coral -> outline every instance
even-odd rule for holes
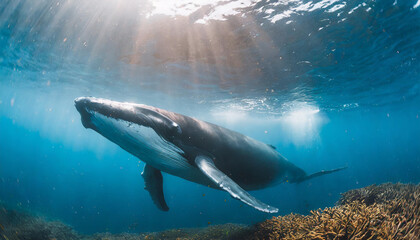
[[[177,240],[192,239],[196,240],[213,239],[250,239],[254,240],[271,239],[335,239],[339,240],[350,239],[420,239],[420,185],[398,184],[388,184],[374,185],[359,189],[349,191],[343,194],[335,207],[316,210],[307,216],[295,214],[276,217],[250,227],[234,224],[215,225],[204,228],[174,229],[151,233],[122,233],[118,234],[104,233],[99,233],[91,235],[79,235],[68,226],[58,221],[49,222],[39,217],[13,210],[9,210],[0,206],[0,239],[11,240],[36,240],[40,239],[75,240],[156,240],[160,239]]]
[[[420,187],[418,185],[395,183],[397,184],[389,183],[378,185],[373,185],[359,189],[350,190],[343,194],[337,204],[342,205],[356,201],[362,202],[369,206],[375,203],[384,203],[391,200],[401,199],[405,199],[408,201],[415,201],[415,198],[419,196]]]
[[[342,195],[338,206],[321,210],[311,211],[311,214],[307,216],[292,214],[285,216],[276,217],[254,226],[254,232],[246,239],[363,239],[419,239],[420,235],[420,185],[390,184],[384,184],[378,186],[374,185],[364,188],[350,191]]]

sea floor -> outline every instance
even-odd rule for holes
[[[205,228],[185,229],[174,229],[150,233],[121,233],[117,234],[105,233],[98,233],[91,235],[80,234],[70,227],[59,221],[48,221],[41,217],[31,215],[22,211],[12,209],[0,205],[0,239],[11,240],[42,240],[46,239],[67,240],[123,240],[146,239],[150,240],[161,239],[194,239],[198,240],[205,239],[420,239],[420,185],[386,183],[348,191],[342,195],[336,206],[323,209],[314,210],[308,215],[291,214],[284,216],[274,217],[263,222],[250,226],[235,224],[227,224],[210,226]]]

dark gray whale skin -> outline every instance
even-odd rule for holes
[[[185,157],[192,165],[197,154],[206,154],[211,156],[217,168],[221,170],[233,180],[246,190],[254,190],[263,188],[276,183],[285,181],[292,182],[299,182],[305,179],[306,173],[279,154],[273,147],[236,132],[217,125],[186,116],[150,106],[146,106],[138,107],[135,112],[129,112],[119,109],[114,106],[106,105],[95,102],[93,98],[82,98],[76,101],[76,107],[82,115],[82,123],[86,126],[94,129],[96,126],[90,126],[88,121],[89,115],[85,109],[90,109],[106,116],[148,126],[154,129],[158,134],[182,149],[185,153]],[[157,113],[165,117],[178,124],[182,132],[178,132],[176,127],[171,126],[169,123],[165,124],[157,123],[152,121],[148,122],[139,116],[144,113]]]
[[[132,151],[133,147],[128,147],[104,134],[91,120],[92,114],[99,114],[107,118],[124,121],[153,129],[159,136],[183,151],[182,155],[192,167],[197,167],[195,160],[198,156],[206,156],[214,162],[215,167],[245,190],[253,190],[260,189],[283,182],[298,183],[311,178],[341,170],[337,169],[328,171],[322,171],[308,176],[304,171],[287,160],[271,146],[236,132],[220,126],[176,113],[150,106],[137,104],[116,102],[108,100],[89,97],[75,98],[75,105],[80,114],[83,125],[98,132],[119,145],[124,149],[142,159],[142,157]],[[198,180],[181,176],[180,177],[211,187],[220,189],[220,186],[204,178]]]
[[[217,168],[221,170],[233,180],[246,190],[252,190],[264,188],[270,185],[283,181],[298,182],[304,179],[306,175],[304,171],[297,167],[282,156],[272,147],[264,143],[255,140],[237,132],[206,122],[178,114],[165,111],[159,110],[163,115],[167,116],[177,123],[183,130],[183,134],[174,143],[191,155],[186,158],[193,163],[196,154],[194,148],[198,149],[206,154],[211,156]]]

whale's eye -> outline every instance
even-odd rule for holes
[[[182,133],[182,129],[181,128],[178,124],[174,123],[174,128],[177,133],[180,134]]]

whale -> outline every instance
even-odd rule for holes
[[[225,191],[234,198],[260,211],[268,213],[278,213],[278,208],[269,205],[253,197],[248,191],[262,189],[285,182],[298,183],[320,176],[339,171],[345,168],[322,171],[309,175],[280,154],[274,146],[264,143],[242,134],[217,125],[180,114],[147,105],[125,102],[119,102],[101,98],[87,97],[79,97],[74,100],[76,109],[80,113],[82,125],[95,131],[119,146],[145,163],[142,175],[145,187],[157,207],[164,212],[170,210],[164,198],[162,172],[176,176],[186,180],[212,188]]]

